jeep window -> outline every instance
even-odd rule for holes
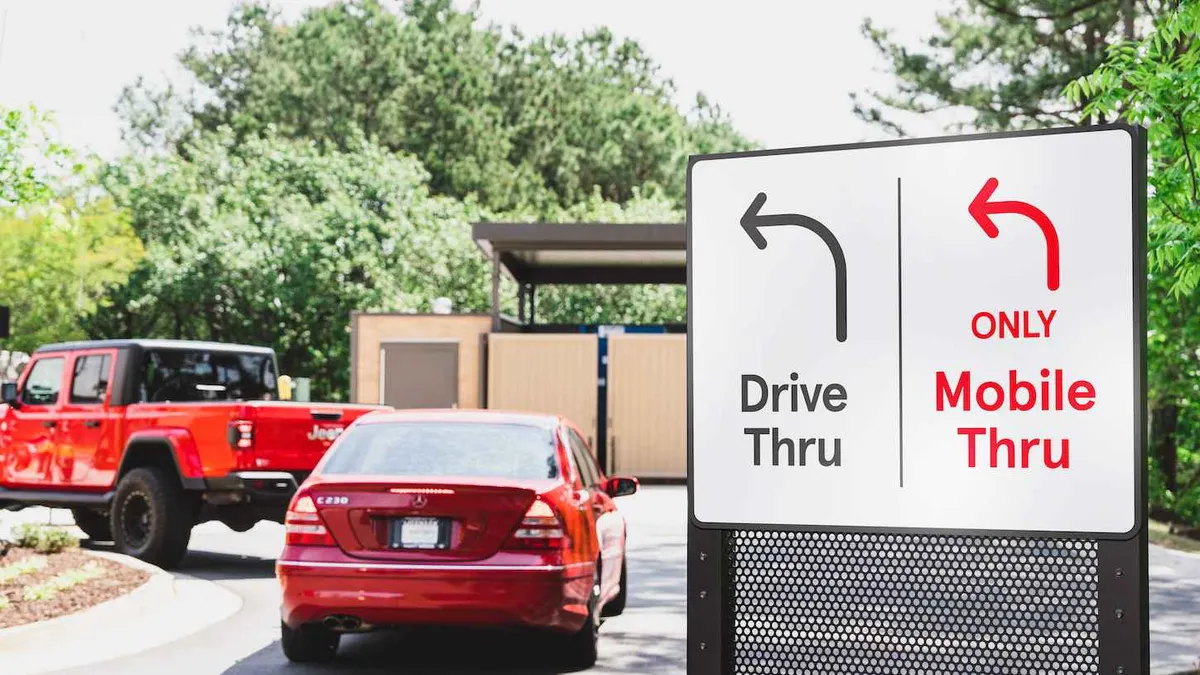
[[[490,423],[413,422],[373,423],[350,428],[342,435],[322,473],[385,476],[440,476],[525,479],[545,479],[558,477],[558,462],[553,432],[548,429],[525,425]]]
[[[77,357],[75,361],[72,385],[70,395],[70,404],[100,404],[104,402],[104,398],[108,388],[110,371],[111,356],[103,354],[96,354]]]
[[[36,360],[25,382],[21,398],[21,402],[26,405],[55,405],[58,401],[63,377],[64,365],[64,358],[58,357]]]
[[[187,350],[158,350],[146,352],[143,362],[138,398],[144,402],[181,402],[271,400],[275,398],[277,384],[273,358],[266,354]]]

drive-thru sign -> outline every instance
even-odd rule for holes
[[[1145,133],[1135,127],[1108,126],[691,157],[688,179],[689,408],[688,669],[690,675],[925,673],[1067,673],[1147,675],[1149,662],[1145,490]]]
[[[693,518],[702,526],[760,525],[1109,534],[1130,534],[1138,523],[1141,337],[1134,262],[1142,253],[1135,189],[1135,142],[1130,130],[1112,127],[1090,132],[1023,135],[928,143],[856,146],[699,158],[691,164],[689,245]]]
[[[688,665],[689,675],[1004,673],[1148,674],[1148,594],[1145,513],[1145,136],[1141,128],[1106,126],[692,157],[688,179],[689,426]]]

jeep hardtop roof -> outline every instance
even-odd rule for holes
[[[108,340],[78,341],[49,344],[38,347],[34,353],[75,351],[108,348],[125,348],[134,347],[151,350],[184,350],[251,353],[260,354],[274,354],[273,350],[267,347],[215,342],[160,339],[112,339]]]

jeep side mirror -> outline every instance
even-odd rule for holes
[[[19,402],[17,386],[15,382],[5,382],[0,385],[0,402],[7,404],[15,408],[19,406]]]
[[[606,492],[612,497],[617,497],[631,495],[637,492],[639,485],[637,478],[627,477],[613,477],[608,479],[606,486]]]

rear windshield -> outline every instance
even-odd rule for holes
[[[264,354],[186,350],[160,350],[146,352],[143,360],[138,400],[145,402],[183,402],[241,400],[273,400],[277,384],[272,355]]]
[[[493,477],[515,479],[544,479],[558,477],[558,465],[553,434],[550,429],[515,424],[402,422],[366,424],[351,428],[342,437],[322,473],[391,476],[430,476]]]

